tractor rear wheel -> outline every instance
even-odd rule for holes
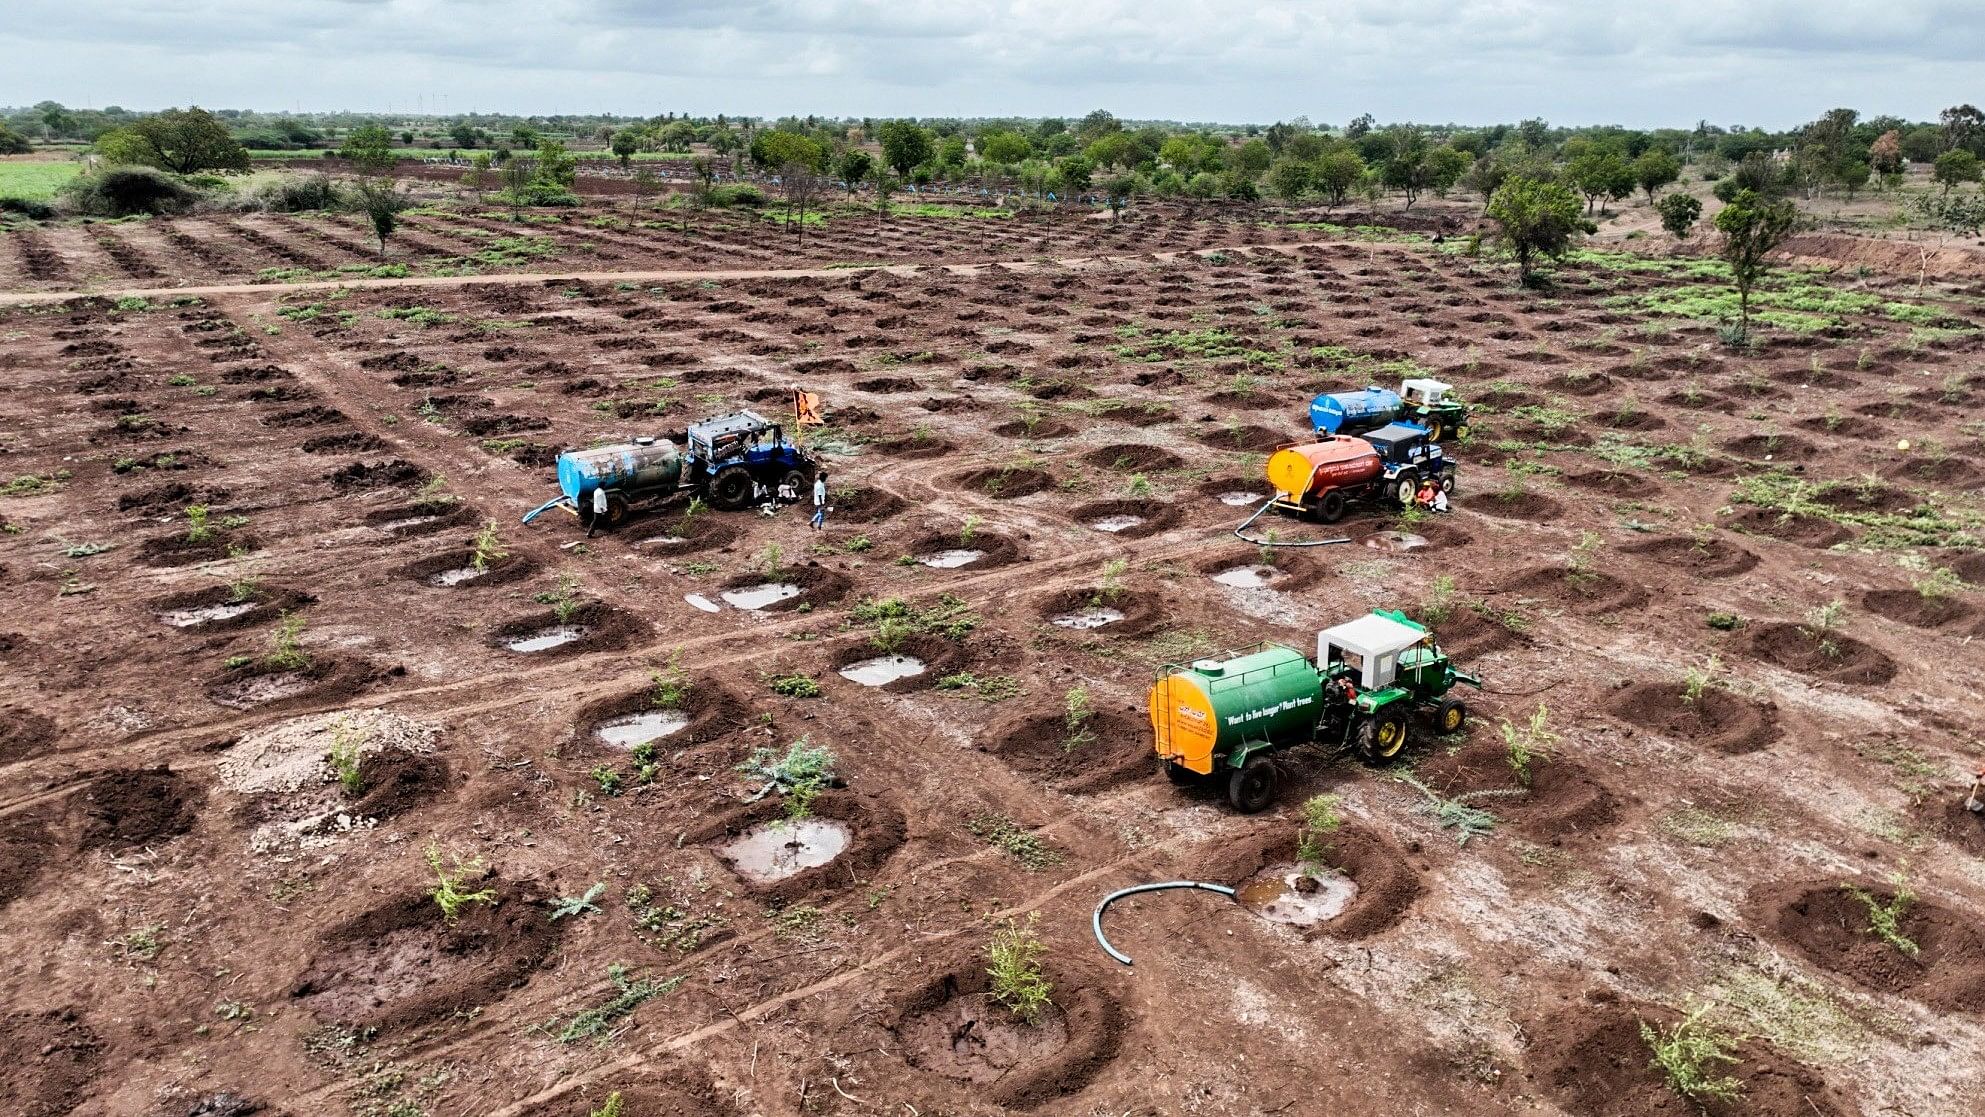
[[[1456,484],[1456,476],[1453,472],[1443,473],[1440,479],[1439,487],[1442,492],[1447,494],[1452,495],[1455,490]]]
[[[1399,505],[1404,508],[1410,508],[1415,505],[1419,484],[1418,472],[1409,469],[1401,472],[1394,484],[1393,493]]]
[[[1394,709],[1385,709],[1374,714],[1360,725],[1356,735],[1357,748],[1361,758],[1368,763],[1377,764],[1388,761],[1398,756],[1407,743],[1407,721],[1402,712]]]
[[[1436,712],[1435,723],[1440,735],[1446,736],[1461,733],[1466,726],[1469,711],[1464,701],[1454,698],[1447,698],[1441,702]]]
[[[794,469],[786,472],[781,482],[781,487],[788,489],[795,495],[795,499],[804,502],[808,495],[809,483],[806,475],[799,470]]]
[[[1340,520],[1345,513],[1347,502],[1343,493],[1339,490],[1331,490],[1321,497],[1317,505],[1317,516],[1322,523],[1334,523]]]
[[[1267,807],[1274,798],[1276,777],[1274,766],[1267,758],[1257,754],[1249,758],[1242,767],[1233,771],[1229,778],[1227,793],[1230,804],[1238,811],[1245,814],[1256,813]]]
[[[1428,431],[1428,438],[1430,442],[1440,442],[1444,433],[1444,424],[1440,418],[1429,418],[1422,421]]]
[[[755,483],[747,467],[739,465],[733,465],[720,470],[713,478],[710,484],[711,503],[716,508],[726,511],[738,511],[748,506],[755,491]]]

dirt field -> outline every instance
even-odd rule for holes
[[[366,285],[373,256],[350,219],[192,218],[0,235],[0,289],[101,294],[0,308],[0,668],[0,936],[8,944],[0,1112],[30,1114],[586,1115],[621,1091],[627,1114],[1683,1114],[1639,1034],[1703,1003],[1737,1046],[1742,1099],[1710,1113],[1975,1115],[1985,1042],[1985,825],[1958,805],[1978,748],[1981,343],[1985,286],[1880,273],[1801,276],[1750,353],[1678,310],[1723,290],[1683,262],[1588,256],[1542,294],[1515,288],[1509,269],[1398,236],[1144,212],[1117,226],[1085,219],[832,221],[799,249],[769,225],[641,228],[597,207],[524,232],[547,242],[450,281],[451,261],[518,234],[515,223],[455,211],[409,221],[407,285]],[[1417,740],[1388,770],[1307,750],[1287,755],[1277,807],[1241,817],[1213,789],[1173,787],[1150,757],[1142,697],[1159,664],[1272,638],[1310,647],[1317,629],[1380,605],[1413,609],[1487,685],[1465,737]],[[1303,433],[1309,395],[1420,370],[1451,380],[1477,408],[1452,517],[1274,526],[1287,539],[1410,531],[1427,546],[1280,549],[1262,588],[1213,580],[1264,557],[1228,534],[1259,494],[1265,452]],[[773,516],[658,509],[590,541],[564,514],[516,523],[555,491],[555,453],[748,405],[779,413],[794,382],[825,395],[835,513],[816,536],[798,508]],[[1294,858],[1302,800],[1336,792],[1347,820],[1329,855],[1358,888],[1344,914],[1305,933],[1203,892],[1142,896],[1109,913],[1122,968],[1091,941],[1088,914],[1106,891],[1150,880],[1246,881]],[[832,749],[836,781],[811,806],[839,852],[771,881],[734,846],[783,812],[738,765],[801,739]],[[1038,916],[1054,1007],[1026,1026],[987,999],[984,951],[997,926]],[[921,675],[871,689],[839,671],[882,655],[872,601],[901,597]],[[1525,789],[1506,762],[1498,720],[1526,721],[1541,702],[1559,744]],[[1882,904],[1904,887],[1911,956],[1876,937],[1850,884]],[[495,898],[442,920],[427,851]],[[1492,811],[1494,830],[1463,843],[1428,810],[1435,798]],[[647,713],[674,729],[642,757],[600,735]],[[1092,700],[1091,738],[1070,747],[1063,708],[1079,686]],[[798,591],[760,612],[723,602],[769,581]],[[471,539],[489,522],[506,551],[475,573]],[[1054,623],[1105,606],[1119,618],[1094,629]],[[506,646],[561,628],[568,641],[533,653]],[[550,917],[600,883],[593,910]],[[325,758],[354,763],[349,792]]]

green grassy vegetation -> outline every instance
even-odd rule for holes
[[[46,201],[53,198],[62,186],[79,174],[82,168],[81,163],[62,161],[0,161],[0,197],[37,201]]]
[[[1116,333],[1122,342],[1111,349],[1120,358],[1147,363],[1175,360],[1205,360],[1239,358],[1251,363],[1276,368],[1282,367],[1285,358],[1280,354],[1257,348],[1235,333],[1222,328],[1204,328],[1195,330],[1150,332],[1142,327],[1128,325],[1117,328]]]
[[[1856,546],[1879,549],[1918,547],[1977,547],[1985,537],[1985,516],[1976,507],[1928,502],[1900,512],[1858,511],[1838,508],[1817,500],[1830,488],[1779,470],[1745,476],[1737,482],[1732,499],[1736,503],[1759,507],[1785,515],[1808,516],[1861,530]]]
[[[1752,294],[1753,318],[1793,332],[1810,333],[1847,324],[1851,317],[1873,317],[1913,326],[1963,330],[1967,324],[1936,307],[1886,298],[1869,292],[1844,290],[1815,281],[1811,272],[1792,272],[1766,277]],[[1603,304],[1611,309],[1701,320],[1735,320],[1739,311],[1739,298],[1732,288],[1690,284],[1607,298]],[[1719,261],[1688,261],[1685,270],[1653,267],[1659,261],[1621,256],[1634,264],[1608,264],[1628,270],[1728,281],[1728,267]],[[1607,255],[1587,252],[1588,257]]]
[[[889,212],[891,216],[908,216],[947,219],[1002,219],[1012,216],[1012,211],[994,208],[965,206],[954,206],[935,203],[892,203]]]

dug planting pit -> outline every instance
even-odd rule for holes
[[[1435,793],[1449,800],[1457,799],[1489,811],[1528,837],[1555,845],[1605,833],[1620,819],[1624,799],[1610,790],[1583,762],[1561,753],[1549,759],[1531,762],[1527,785],[1517,776],[1500,745],[1483,740],[1454,753],[1433,755],[1417,767],[1416,777]]]
[[[955,489],[997,500],[1011,500],[1046,491],[1054,487],[1055,481],[1051,475],[1040,469],[1018,467],[975,469],[952,476],[948,481]]]
[[[1854,538],[1854,532],[1825,518],[1798,512],[1783,512],[1761,507],[1745,507],[1722,521],[1731,529],[1817,549],[1826,549]]]
[[[473,523],[477,518],[474,510],[464,505],[423,505],[415,504],[373,511],[364,517],[364,523],[375,530],[394,537],[409,537],[423,535]]]
[[[371,674],[361,662],[317,655],[298,668],[262,659],[232,668],[209,680],[204,690],[210,702],[234,710],[271,710],[343,699],[363,689]]]
[[[686,841],[706,845],[745,890],[759,899],[788,901],[802,897],[837,892],[872,879],[907,836],[903,812],[884,798],[830,786],[812,797],[804,817],[792,818],[785,799],[775,795],[741,807],[691,833]]]
[[[1530,1044],[1524,1060],[1527,1077],[1566,1112],[1589,1117],[1846,1117],[1862,1111],[1842,1098],[1817,1072],[1788,1058],[1760,1039],[1731,1044],[1732,1063],[1707,1063],[1708,1075],[1734,1077],[1740,1089],[1732,1102],[1705,1096],[1701,1106],[1677,1093],[1654,1065],[1643,1023],[1663,1034],[1680,1022],[1680,1015],[1664,1006],[1626,1001],[1610,990],[1593,990],[1581,998],[1563,996],[1522,1028]]]
[[[1770,703],[1751,699],[1713,685],[1705,686],[1691,696],[1689,684],[1679,681],[1635,684],[1619,692],[1610,705],[1613,715],[1633,725],[1679,741],[1727,755],[1741,755],[1765,749],[1780,735],[1776,706]]]
[[[207,589],[155,599],[147,606],[162,624],[174,628],[211,632],[270,624],[284,611],[315,602],[313,597],[283,588],[214,586]]]
[[[1710,536],[1701,538],[1674,537],[1654,540],[1620,548],[1624,553],[1648,558],[1662,565],[1704,577],[1725,578],[1747,573],[1758,565],[1759,559],[1755,554],[1720,537]]]
[[[514,582],[529,576],[538,568],[536,562],[519,555],[511,554],[498,558],[486,558],[481,565],[477,564],[474,549],[462,549],[420,560],[401,568],[400,575],[425,586],[440,588],[476,588]]]
[[[526,982],[554,951],[568,923],[548,920],[543,904],[548,897],[531,884],[507,887],[486,876],[462,884],[468,890],[496,888],[495,902],[466,902],[454,922],[447,922],[435,900],[424,891],[404,895],[338,924],[320,936],[315,956],[290,989],[289,996],[324,1023],[401,1035],[420,1026],[485,1007]]]
[[[395,817],[446,794],[450,779],[449,765],[435,751],[440,731],[436,725],[382,710],[357,709],[288,719],[250,731],[220,756],[215,769],[222,787],[248,800],[240,814],[252,828],[249,847],[262,852],[323,845],[340,833]]]
[[[562,615],[549,611],[505,623],[491,631],[490,646],[515,655],[537,659],[550,659],[617,649],[646,635],[647,625],[632,615],[596,601]]]
[[[208,537],[197,541],[190,538],[183,532],[148,539],[137,550],[137,561],[142,565],[157,569],[167,569],[223,560],[240,553],[261,550],[263,545],[258,538],[244,533],[213,530]]]
[[[991,998],[991,984],[983,958],[959,959],[940,977],[910,991],[882,1021],[892,1038],[886,1047],[903,1052],[905,1061],[928,1074],[930,1085],[957,1107],[979,1102],[1020,1109],[1034,1109],[1081,1092],[1119,1053],[1126,1024],[1121,1006],[1096,984],[1097,977],[1089,967],[1057,957],[1046,965],[1045,975],[1052,985],[1051,1000],[1030,1023]]]
[[[939,570],[965,569],[974,572],[1002,567],[1019,559],[1018,545],[1007,536],[974,530],[969,533],[962,531],[929,531],[918,536],[903,550],[921,566]]]
[[[1898,903],[1896,882],[1824,880],[1763,885],[1752,893],[1756,921],[1812,964],[1871,990],[1912,999],[1938,1012],[1985,1014],[1985,932],[1974,915],[1913,894]],[[1892,942],[1876,929],[1878,911],[1892,916]]]
[[[1357,897],[1357,883],[1351,878],[1327,869],[1284,863],[1270,866],[1237,888],[1236,900],[1258,918],[1298,928],[1317,927],[1341,916]]]
[[[81,847],[85,849],[123,849],[139,845],[156,845],[192,830],[207,791],[188,777],[162,766],[146,769],[108,771],[94,779],[70,801],[80,821]]]
[[[797,608],[803,604],[816,608],[836,602],[846,595],[851,584],[847,576],[809,562],[804,566],[782,568],[768,573],[746,573],[734,576],[723,583],[719,596],[725,603],[736,609],[752,612],[786,611]]]
[[[1817,630],[1792,623],[1773,623],[1751,627],[1744,633],[1740,645],[1747,654],[1769,664],[1830,683],[1869,686],[1880,686],[1892,681],[1896,672],[1895,662],[1883,652],[1855,638],[1836,632]]]
[[[736,526],[707,515],[701,515],[684,522],[664,523],[652,526],[637,525],[622,529],[622,533],[640,554],[659,556],[683,555],[721,548],[733,544],[740,534]]]
[[[1158,767],[1150,738],[1151,732],[1147,722],[1117,711],[1089,712],[1073,717],[1065,710],[1059,713],[1031,714],[995,723],[983,736],[978,747],[1055,791],[1071,794],[1096,793],[1156,774]]]
[[[970,658],[960,642],[924,632],[914,632],[896,639],[886,649],[869,640],[841,649],[832,659],[832,667],[840,676],[860,685],[883,689],[892,693],[904,693],[934,685],[941,677],[963,670]]]
[[[1517,595],[1525,601],[1534,600],[1562,606],[1579,615],[1600,616],[1639,609],[1648,602],[1648,594],[1645,588],[1604,572],[1561,567],[1542,567],[1519,573],[1496,592]]]
[[[1071,510],[1067,516],[1092,530],[1125,538],[1142,538],[1166,530],[1177,523],[1180,513],[1173,507],[1154,501],[1125,499],[1088,503]]]
[[[1402,921],[1423,892],[1421,874],[1426,866],[1379,831],[1355,822],[1313,837],[1315,861],[1301,861],[1295,821],[1259,826],[1211,851],[1207,859],[1186,871],[1198,879],[1223,882],[1237,889],[1237,900],[1255,917],[1297,928],[1310,937],[1322,935],[1343,940],[1359,940],[1385,932]]]

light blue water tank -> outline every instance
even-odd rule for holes
[[[562,453],[557,459],[557,473],[561,490],[568,499],[582,506],[595,490],[602,487],[636,497],[673,489],[678,484],[682,469],[682,457],[672,442],[664,439],[640,439],[630,443]]]
[[[1375,386],[1370,386],[1361,391],[1323,393],[1314,398],[1310,406],[1311,423],[1318,432],[1333,434],[1342,432],[1352,433],[1385,425],[1403,411],[1403,400],[1397,392]]]

